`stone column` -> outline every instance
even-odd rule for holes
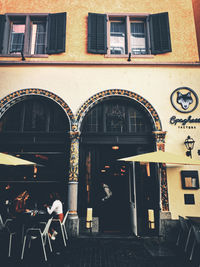
[[[160,212],[159,231],[159,235],[163,238],[161,239],[166,239],[168,228],[170,224],[171,226],[171,214],[169,211],[168,189],[167,182],[167,178],[166,165],[164,162],[163,164],[159,164],[159,169],[158,167],[159,174],[158,176],[160,180]],[[155,138],[157,151],[162,150],[164,153],[165,149],[165,140],[166,132],[164,131],[157,131],[153,132]]]
[[[69,233],[70,236],[77,236],[79,233],[79,220],[77,212],[77,208],[78,190],[78,186],[79,166],[79,143],[80,133],[77,129],[77,125],[73,123],[72,130],[70,133],[71,142],[70,157],[69,179],[68,182],[68,196],[67,207],[69,211],[69,218],[67,221],[67,226]]]
[[[166,165],[164,164],[160,164],[160,169],[159,167],[160,175],[160,179],[161,179],[160,183],[161,201],[161,211],[169,211],[168,191],[167,180]],[[155,138],[157,151],[161,150],[164,151],[165,151],[165,140],[166,132],[164,131],[157,131],[153,132]]]

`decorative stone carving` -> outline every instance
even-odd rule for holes
[[[167,178],[166,165],[164,164],[160,164],[161,167],[160,172],[161,179],[160,183],[161,197],[161,207],[162,211],[169,211],[169,206],[168,193]],[[153,132],[154,136],[155,136],[156,146],[157,150],[160,150],[165,151],[165,141],[166,131],[157,131]]]
[[[76,129],[78,129],[78,125],[75,120],[74,122],[73,120],[72,127],[72,131],[70,131],[71,142],[70,159],[70,164],[69,177],[69,181],[78,181],[78,177],[79,173],[78,174],[79,168],[79,144],[80,132]]]

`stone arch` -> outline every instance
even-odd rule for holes
[[[74,121],[74,116],[71,110],[64,100],[55,94],[49,91],[43,89],[33,88],[28,88],[26,89],[22,89],[14,92],[6,96],[2,99],[0,101],[0,119],[6,111],[15,104],[25,99],[29,96],[34,96],[32,95],[38,96],[45,97],[50,99],[57,103],[64,111],[67,116],[69,120],[70,130],[71,128],[72,121]]]
[[[162,127],[160,119],[157,112],[156,111],[152,105],[144,98],[136,93],[127,90],[119,89],[109,89],[104,91],[103,91],[96,94],[91,97],[81,106],[76,115],[76,119],[78,123],[78,127],[80,130],[80,126],[83,119],[86,114],[92,107],[100,102],[106,98],[110,98],[114,96],[125,97],[137,102],[141,105],[143,106],[143,107],[148,113],[150,117],[153,124],[154,131],[161,131]]]

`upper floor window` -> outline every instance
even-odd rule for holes
[[[66,13],[57,13],[55,14],[12,14],[0,15],[0,53],[6,55],[11,55],[23,53],[25,55],[32,55],[51,54],[65,52],[66,26]]]
[[[93,53],[103,54],[118,55],[127,55],[131,53],[133,55],[159,54],[169,52],[171,52],[171,45],[168,14],[166,11],[165,13],[161,13],[152,15],[109,15],[103,14],[89,13],[88,18],[88,52]]]

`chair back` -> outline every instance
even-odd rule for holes
[[[51,223],[53,218],[50,218],[46,224],[42,234],[44,235],[48,233],[49,229]]]
[[[179,220],[182,230],[185,232],[189,231],[189,227],[187,223],[187,220],[184,218],[180,216],[179,215]]]
[[[3,222],[3,220],[1,214],[0,215],[0,230],[2,230],[5,226]]]
[[[69,210],[68,210],[65,215],[62,223],[65,224],[66,220],[68,216]]]
[[[194,225],[192,227],[195,237],[196,240],[199,245],[200,243],[200,228],[198,226]]]

